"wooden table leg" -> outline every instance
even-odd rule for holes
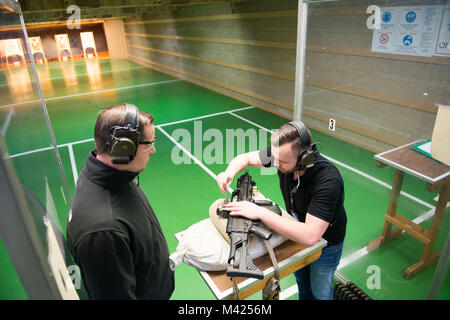
[[[447,183],[441,190],[435,212],[429,232],[430,238],[430,242],[425,247],[420,261],[406,269],[404,275],[404,279],[409,279],[421,271],[434,263],[438,260],[440,255],[440,251],[433,253],[433,249],[436,241],[441,223],[444,215],[448,200],[450,196],[450,187]]]
[[[399,228],[393,231],[392,230],[392,223],[386,220],[385,221],[381,236],[373,240],[368,244],[367,248],[369,252],[381,246],[387,242],[401,235],[403,231]],[[402,186],[404,174],[405,173],[397,169],[395,175],[391,193],[388,209],[386,215],[393,216],[395,215]]]

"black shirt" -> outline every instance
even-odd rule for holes
[[[334,165],[317,152],[315,162],[313,167],[309,168],[305,171],[304,175],[300,177],[300,185],[298,191],[292,196],[293,207],[291,203],[290,191],[297,185],[298,181],[294,178],[294,174],[284,174],[278,170],[281,191],[283,196],[287,212],[297,217],[300,222],[305,222],[306,214],[308,213],[318,218],[330,223],[322,237],[331,245],[339,244],[343,241],[345,236],[347,219],[344,207],[344,185],[343,180],[338,170]],[[270,146],[269,148],[260,150],[259,154],[261,162],[265,167],[269,167],[273,165],[273,158]]]
[[[173,273],[169,267],[169,253],[167,243],[156,216],[145,195],[135,181],[136,173],[117,170],[97,160],[95,152],[91,152],[79,176],[67,227],[67,238],[71,253],[80,268],[84,283],[90,299],[169,299],[174,289],[174,280]]]

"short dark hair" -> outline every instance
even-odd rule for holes
[[[116,105],[103,109],[99,112],[95,126],[94,132],[94,136],[96,151],[99,155],[110,151],[108,144],[110,140],[110,131],[113,126],[126,126],[125,121],[126,112],[126,108],[125,104],[119,104],[121,105]],[[144,129],[145,127],[154,123],[154,117],[149,113],[139,110],[139,126],[137,131],[139,132],[142,140],[149,138],[145,137],[145,133]]]
[[[283,145],[287,143],[291,143],[291,148],[293,152],[297,155],[299,155],[303,149],[301,140],[297,131],[293,126],[288,123],[286,123],[279,128],[271,137],[271,144],[275,146],[279,146]],[[307,130],[310,137],[310,141],[312,141],[312,136],[308,128]]]

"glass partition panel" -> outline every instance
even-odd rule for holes
[[[305,57],[303,105],[302,118],[315,132],[314,140],[321,142],[321,152],[337,165],[345,183],[345,207],[348,219],[344,251],[338,272],[358,285],[375,299],[391,298],[398,299],[417,299],[413,292],[427,292],[432,277],[418,279],[413,290],[408,279],[429,266],[428,273],[433,271],[431,255],[443,247],[449,224],[443,213],[447,201],[436,181],[442,182],[449,175],[448,167],[434,160],[433,148],[438,147],[440,139],[448,141],[439,148],[449,154],[449,119],[442,123],[443,137],[435,139],[440,110],[450,108],[450,47],[449,43],[450,1],[441,0],[369,0],[347,1],[305,1],[308,5]],[[372,269],[382,270],[383,285],[377,291],[369,282]],[[413,147],[420,141],[427,147],[416,153]],[[401,244],[392,239],[403,230],[407,231],[400,238]],[[390,158],[379,159],[388,150]],[[400,228],[390,233],[390,225]],[[394,268],[397,274],[389,274]],[[382,245],[384,250],[375,250]],[[426,142],[433,137],[432,143]]]
[[[1,156],[8,165],[11,175],[17,177],[11,189],[19,192],[18,197],[26,200],[25,204],[30,220],[24,219],[25,227],[35,231],[37,235],[34,247],[42,249],[46,260],[49,255],[48,224],[52,224],[56,235],[59,240],[63,240],[62,236],[65,232],[66,218],[70,207],[70,197],[65,176],[59,161],[59,153],[55,146],[51,126],[46,113],[45,104],[41,96],[39,83],[35,75],[37,74],[32,60],[25,30],[21,17],[17,3],[10,1],[0,1],[0,122]],[[9,250],[6,239],[11,238],[16,230],[21,230],[14,222],[1,218],[2,230],[0,245],[0,299],[27,299],[29,290],[18,278],[19,268],[16,264],[18,260],[13,257],[24,253]],[[1,212],[4,218],[9,212]],[[36,268],[30,262],[29,269]],[[20,269],[25,270],[23,264]],[[27,262],[22,260],[22,264]]]

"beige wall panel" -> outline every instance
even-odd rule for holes
[[[381,142],[342,128],[337,127],[335,132],[328,130],[328,123],[325,123],[312,118],[305,115],[303,119],[307,125],[312,127],[317,130],[330,135],[339,139],[349,142],[377,153],[381,150],[387,150],[393,148],[394,146],[390,144]],[[321,151],[325,154],[327,154],[326,147]]]
[[[109,55],[111,58],[126,59],[128,58],[127,47],[127,43],[126,41],[123,20],[119,19],[112,20],[104,20],[104,27],[105,35],[108,47]]]
[[[367,90],[372,90],[384,95],[397,97],[407,105],[412,99],[412,108],[416,105],[427,109],[435,114],[437,110],[433,103],[443,103],[448,96],[448,86],[450,82],[450,66],[415,62],[333,54],[313,52],[308,52],[306,60],[307,70],[307,75],[311,79],[324,80],[341,85],[346,85]]]
[[[407,142],[419,139],[425,137],[430,137],[436,116],[435,114],[418,110],[395,106],[391,104],[380,102],[365,98],[308,86],[305,89],[304,104],[304,108],[321,112],[335,118],[345,120],[363,128],[369,128],[374,131],[377,131],[388,136],[394,137],[401,141]],[[402,123],[408,123],[408,126],[401,126]]]

